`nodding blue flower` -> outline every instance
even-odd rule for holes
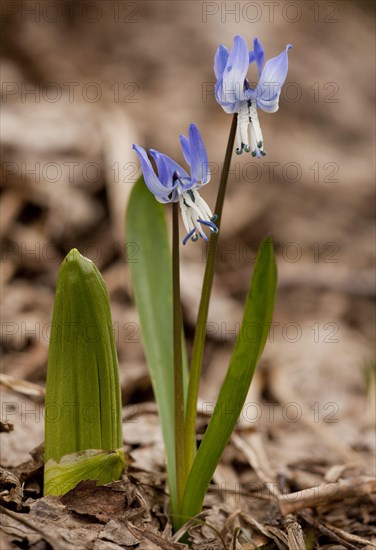
[[[257,107],[266,112],[275,113],[279,107],[279,99],[282,86],[286,78],[288,69],[288,50],[292,47],[289,43],[277,57],[270,59],[264,64],[264,49],[258,38],[254,39],[253,51],[249,51],[246,41],[242,36],[238,35],[234,37],[234,43],[230,52],[225,46],[220,45],[215,55],[214,69],[217,80],[215,88],[215,97],[226,113],[238,113],[237,138],[238,146],[235,152],[240,155],[243,151],[248,152],[252,151],[252,155],[259,158],[267,153],[263,150],[263,138],[257,112]],[[259,77],[256,87],[252,89],[247,78],[248,68],[255,61],[257,66]]]
[[[155,162],[158,174],[154,170],[146,152],[143,148],[134,143],[133,148],[136,152],[140,161],[145,183],[158,201],[162,203],[179,202],[183,221],[187,233],[183,241],[184,246],[190,238],[194,243],[200,237],[207,241],[207,237],[202,226],[209,228],[212,232],[217,233],[218,229],[215,223],[217,216],[213,215],[209,207],[199,194],[198,190],[210,181],[210,173],[206,149],[199,131],[195,124],[189,126],[188,138],[181,134],[180,139],[183,155],[190,168],[190,176],[185,169],[168,156],[150,148],[150,154]]]

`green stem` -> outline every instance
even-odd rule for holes
[[[219,232],[212,235],[210,240],[200,303],[196,326],[192,352],[189,382],[187,402],[187,406],[185,426],[185,440],[186,458],[188,462],[187,469],[189,471],[193,462],[196,452],[196,438],[195,431],[196,427],[197,405],[202,363],[206,333],[206,326],[210,299],[214,276],[214,270],[218,244]],[[217,216],[217,227],[220,228],[223,206],[227,184],[235,138],[237,125],[237,114],[234,114],[228,140],[225,157],[215,209],[214,211]]]
[[[184,400],[183,377],[182,354],[182,317],[180,295],[180,277],[179,254],[179,208],[178,203],[173,203],[172,240],[172,270],[173,292],[173,343],[174,365],[174,404],[175,426],[175,460],[177,491],[178,507],[180,508],[185,487],[185,482],[187,477],[186,466],[184,431]]]

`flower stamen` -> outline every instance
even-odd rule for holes
[[[256,102],[248,99],[240,102],[238,112],[238,121],[237,132],[238,146],[236,149],[236,154],[240,155],[243,151],[248,152],[252,151],[252,156],[259,158],[266,155],[266,153],[263,149],[263,137],[258,117],[257,111]],[[249,143],[249,138],[250,140],[250,146]]]
[[[186,244],[188,240],[192,237],[192,242],[194,238],[194,237],[191,236],[195,233],[195,229],[192,229],[184,238],[182,242],[184,246]],[[198,239],[198,236],[197,237]]]
[[[217,232],[218,234],[218,229],[216,225],[212,222],[211,221],[207,221],[199,219],[197,221],[202,224],[207,226],[210,227],[211,231],[216,234]]]
[[[182,216],[183,223],[186,229],[187,233],[183,240],[184,246],[190,238],[194,242],[198,240],[199,236],[207,242],[208,239],[201,226],[205,226],[209,227],[212,233],[217,233],[218,229],[214,222],[217,218],[217,216],[212,214],[209,207],[196,190],[189,190],[182,193],[179,200]]]

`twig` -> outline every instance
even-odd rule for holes
[[[4,374],[0,374],[0,385],[5,387],[18,393],[32,397],[40,397],[45,395],[45,390],[43,387],[25,380],[19,379],[9,375]]]
[[[143,537],[152,542],[156,545],[163,550],[178,550],[182,549],[187,548],[186,545],[181,544],[177,542],[171,542],[163,537],[147,528],[143,529],[127,521],[125,524],[127,528],[132,535],[137,538]]]
[[[299,516],[303,518],[306,522],[314,527],[327,536],[332,540],[344,546],[350,550],[358,550],[358,547],[351,544],[347,542],[333,532],[324,525],[319,521],[312,517],[306,512],[299,512]]]
[[[313,508],[323,503],[327,503],[332,501],[350,497],[356,497],[362,495],[367,495],[376,491],[376,478],[362,476],[355,478],[351,478],[339,481],[335,483],[329,483],[306,489],[296,492],[278,496],[278,500],[281,512],[285,516],[289,514],[305,508]]]

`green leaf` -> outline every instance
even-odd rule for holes
[[[276,291],[277,277],[275,261],[273,251],[272,238],[267,238],[261,244],[256,262],[240,331],[232,356],[228,371],[223,384],[211,419],[191,469],[183,499],[181,524],[201,511],[204,498],[216,467],[227,444],[243,407],[252,379],[256,367],[265,345],[272,319]]]
[[[135,300],[140,320],[144,349],[150,372],[153,389],[159,412],[166,452],[167,470],[172,510],[177,510],[177,491],[175,466],[174,415],[173,327],[172,298],[172,261],[164,210],[166,207],[156,201],[141,177],[136,183],[131,194],[126,216],[126,235],[127,249],[134,252],[128,260]],[[186,358],[183,350],[185,388],[186,386]]]
[[[64,456],[83,451],[92,450],[114,452],[122,448],[121,400],[118,367],[108,295],[103,279],[95,265],[88,259],[80,255],[76,249],[72,249],[65,258],[60,268],[57,284],[50,340],[47,375],[45,409],[45,472],[49,471],[47,464],[58,463]],[[120,469],[124,467],[124,457]],[[82,479],[96,479],[86,477]]]
[[[119,449],[115,451],[91,450],[81,451],[63,456],[58,463],[51,459],[45,464],[44,483],[44,491],[45,495],[53,495],[57,496],[65,494],[76,486],[80,481],[87,480],[95,480],[99,484],[105,484],[120,479],[125,467],[125,461],[123,449]]]

